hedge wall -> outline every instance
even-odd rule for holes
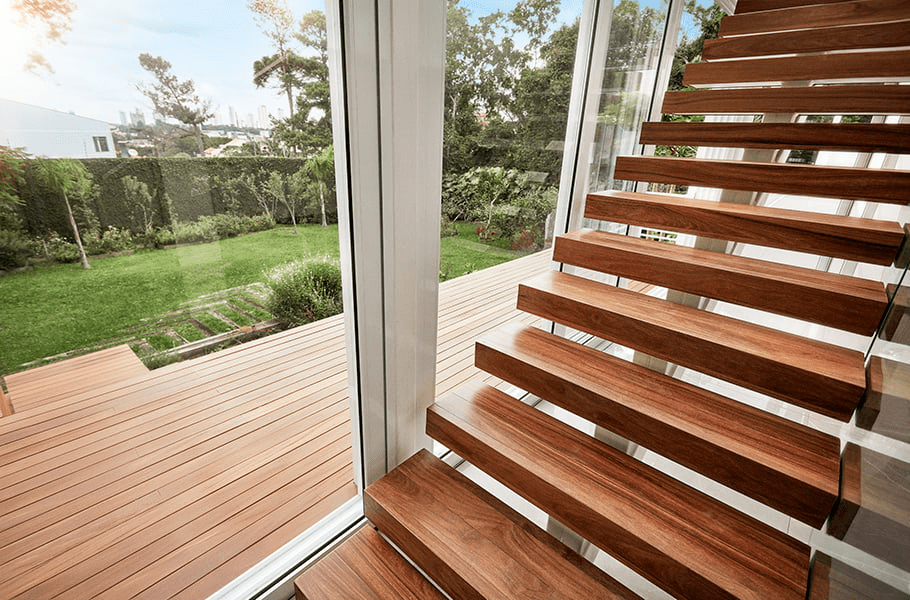
[[[290,176],[303,166],[305,160],[297,158],[252,157],[187,158],[116,158],[80,159],[91,175],[99,191],[89,203],[102,228],[114,226],[138,231],[141,227],[125,195],[121,178],[130,175],[147,184],[154,197],[155,226],[167,226],[173,219],[192,222],[201,216],[227,212],[226,202],[215,182],[217,177],[228,179],[250,174],[258,178],[265,172],[276,171]],[[39,186],[27,176],[24,184],[18,192],[24,202],[21,211],[23,223],[30,234],[40,236],[51,230],[66,234],[70,232],[65,207],[58,196]],[[264,213],[254,196],[247,193],[239,195],[240,213],[251,216]],[[319,204],[312,203],[297,219],[302,222],[315,222],[319,220]],[[334,187],[331,183],[327,195],[327,214],[331,222],[337,222]],[[291,222],[284,206],[279,206],[274,217],[280,222]]]

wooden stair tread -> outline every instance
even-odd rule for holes
[[[695,87],[703,86],[749,84],[772,82],[807,81],[832,81],[862,78],[891,80],[910,78],[910,50],[889,50],[885,51],[851,52],[831,54],[817,54],[751,59],[736,59],[712,62],[692,63],[686,66],[683,78],[684,85]]]
[[[806,87],[768,87],[764,88],[670,91],[665,94],[661,112],[671,114],[751,114],[772,113],[801,114],[910,114],[910,86],[898,85],[866,84],[862,85],[833,85]]]
[[[445,597],[371,527],[365,526],[295,579],[295,593],[298,600],[443,600]]]
[[[849,420],[865,389],[864,361],[862,353],[659,299],[559,272],[549,272],[519,286],[518,309],[573,327],[649,354],[755,390],[843,421]]]
[[[844,449],[839,502],[828,523],[828,533],[892,564],[906,571],[910,571],[910,464],[849,442]]]
[[[654,371],[532,327],[508,326],[486,335],[476,343],[475,362],[479,368],[723,484],[819,529],[832,510],[838,493],[840,447],[838,439]]]
[[[808,547],[767,526],[494,389],[480,384],[462,388],[428,408],[427,433],[506,485],[677,598],[804,599],[808,573]]]
[[[755,12],[800,6],[842,2],[852,2],[856,0],[738,0],[736,7],[736,14],[742,14],[750,12]]]
[[[906,142],[910,134],[910,125],[904,124],[876,123],[729,123],[644,122],[639,141],[643,144],[684,145],[722,147],[819,150],[823,149],[861,152],[910,153],[910,145]],[[905,27],[910,35],[910,21]]]
[[[766,9],[774,4],[767,5],[765,10],[728,16],[721,20],[719,32],[720,37],[766,32],[829,27],[842,25],[883,22],[910,18],[909,6],[902,0],[854,0],[849,2],[817,2],[809,3],[801,2],[796,6],[783,6],[770,10]]]
[[[596,598],[633,600],[636,596],[503,503],[428,452],[423,449],[369,487],[364,494],[364,512],[371,522],[453,598],[562,598],[584,600]]]
[[[910,365],[873,355],[867,365],[867,388],[863,403],[857,413],[857,426],[902,441],[910,443]]]
[[[720,188],[735,190],[803,195],[899,204],[907,204],[910,200],[904,191],[910,187],[910,171],[772,163],[644,156],[617,156],[614,176],[618,179]]]
[[[899,223],[767,207],[707,201],[673,195],[612,191],[588,194],[585,209],[585,218],[626,223],[645,227],[665,229],[677,232],[785,249],[883,265],[892,265],[906,235]]]
[[[766,33],[713,39],[705,41],[702,57],[705,61],[753,56],[762,56],[782,54],[906,46],[910,45],[910,24],[906,20],[891,22],[841,26],[810,30],[802,30],[772,33]]]
[[[807,600],[910,600],[910,595],[886,584],[859,570],[854,568],[823,553],[817,552],[813,560],[809,593]]]
[[[555,261],[657,285],[809,321],[863,335],[870,335],[875,332],[888,304],[884,285],[880,282],[740,256],[681,246],[588,229],[582,229],[556,237],[553,255]]]

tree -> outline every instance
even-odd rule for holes
[[[277,79],[277,87],[286,94],[290,116],[295,113],[293,91],[300,83],[296,73],[300,66],[300,57],[291,51],[289,47],[293,34],[294,22],[293,16],[285,0],[249,0],[247,6],[254,16],[254,20],[272,42],[276,50],[275,54],[264,57],[260,60],[254,62],[254,69],[253,81],[257,87],[264,87],[270,80]]]
[[[281,202],[287,209],[291,218],[295,236],[298,232],[297,227],[296,212],[299,201],[299,197],[289,183],[284,175],[275,171],[267,172],[267,174],[262,182],[262,195],[273,199],[273,203]]]
[[[686,0],[684,11],[692,17],[700,34],[694,38],[690,39],[688,34],[684,34],[683,39],[677,47],[674,57],[668,90],[680,90],[685,89],[683,82],[683,76],[686,64],[700,60],[705,40],[718,38],[720,20],[725,16],[725,12],[718,6],[712,3],[708,8],[697,5],[696,0]]]
[[[127,200],[130,204],[131,220],[136,228],[141,230],[147,235],[152,231],[155,213],[153,203],[153,197],[147,184],[130,175],[126,175],[121,178],[121,182],[124,188],[124,193]]]
[[[80,258],[83,269],[91,269],[85,252],[69,198],[78,197],[83,199],[92,193],[92,179],[90,174],[82,163],[74,159],[53,159],[41,158],[34,161],[34,175],[39,183],[61,194],[66,207],[70,223],[80,254]]]
[[[154,57],[147,53],[139,54],[140,65],[155,77],[155,83],[148,85],[139,84],[136,88],[152,102],[155,112],[166,118],[173,118],[187,126],[189,130],[196,138],[199,155],[204,153],[204,145],[200,126],[213,116],[210,102],[201,100],[195,91],[195,83],[191,80],[181,81],[170,72],[172,64],[161,57]]]
[[[308,156],[314,155],[332,143],[331,114],[331,104],[329,91],[327,41],[324,12],[312,11],[302,17],[299,24],[299,32],[293,36],[303,47],[303,52],[296,62],[296,76],[300,93],[297,100],[297,108],[288,118],[275,122],[272,134],[273,139]]]
[[[52,42],[65,44],[64,34],[71,30],[72,13],[76,8],[76,4],[71,0],[14,0],[11,5],[12,10],[18,13],[19,24],[25,26],[35,24],[43,29],[43,39]],[[55,72],[45,57],[38,50],[32,50],[26,58],[25,69],[35,73],[40,67],[51,73]]]
[[[538,60],[546,35],[554,24],[558,8],[558,0],[520,0],[510,12],[498,11],[472,21],[470,12],[456,0],[448,0],[444,138],[444,173],[458,173],[494,160],[500,161],[506,154],[499,149],[514,142],[519,115],[516,103],[519,82],[524,71]],[[520,47],[515,40],[525,41]]]
[[[317,155],[307,160],[302,169],[308,175],[315,179],[318,184],[322,225],[323,228],[327,227],[326,209],[325,200],[325,189],[329,181],[334,175],[334,157],[333,146],[330,145]]]

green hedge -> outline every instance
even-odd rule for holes
[[[99,192],[89,202],[103,229],[113,226],[138,231],[140,227],[125,195],[121,178],[130,175],[147,184],[154,197],[155,227],[171,225],[173,221],[190,222],[199,218],[228,212],[225,199],[216,183],[218,179],[236,178],[245,175],[259,176],[264,171],[276,171],[290,176],[304,166],[303,158],[246,157],[195,158],[118,158],[80,159],[92,176]],[[65,207],[58,196],[39,186],[26,174],[25,183],[20,187],[19,194],[24,203],[20,211],[25,228],[32,236],[42,236],[51,230],[66,235],[70,233]],[[263,211],[251,193],[239,195],[239,213],[249,216],[261,215]],[[331,222],[337,222],[334,189],[332,185],[327,198],[327,213]],[[316,222],[319,218],[319,208],[317,203],[299,216],[305,221]],[[277,222],[290,222],[288,212],[279,205],[275,215]]]

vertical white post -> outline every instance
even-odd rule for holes
[[[424,427],[426,409],[434,395],[438,291],[439,236],[446,7],[443,1],[407,0],[330,0],[327,4],[335,154],[353,437],[358,485],[367,486],[427,443]]]

